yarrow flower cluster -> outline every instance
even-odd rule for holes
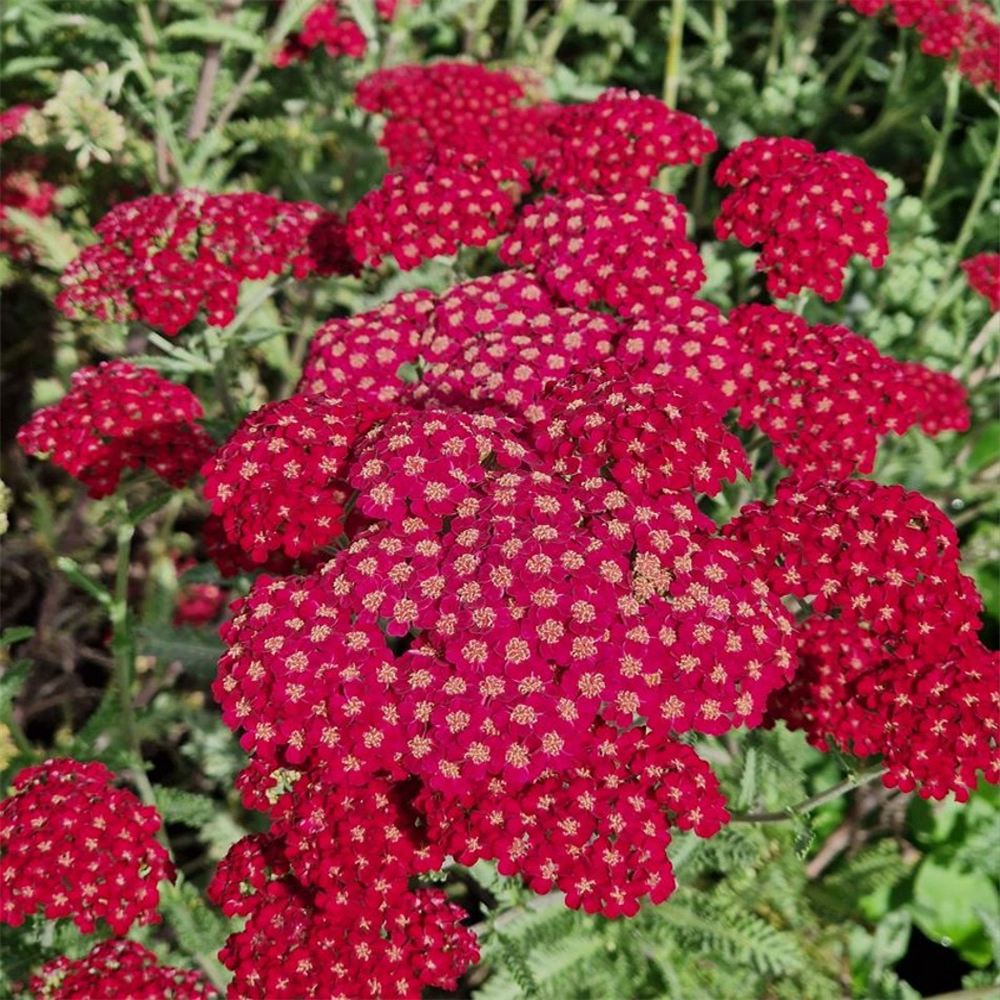
[[[888,253],[888,220],[882,207],[888,188],[860,158],[835,152],[818,153],[812,144],[800,139],[761,137],[743,143],[723,160],[716,173],[716,183],[738,189],[724,200],[714,228],[719,239],[734,236],[744,247],[763,244],[756,268],[767,273],[767,288],[779,298],[811,288],[829,302],[842,295],[844,269],[854,253],[866,257],[876,269],[882,266]]]
[[[888,7],[900,28],[913,27],[921,37],[921,49],[926,54],[948,59],[957,58],[958,71],[976,86],[988,85],[1000,91],[1000,61],[996,58],[1000,47],[1000,24],[995,9],[981,0],[839,0],[848,3],[863,16],[875,16]]]
[[[686,212],[676,199],[654,190],[544,199],[525,209],[514,231],[501,246],[500,258],[508,264],[529,267],[550,292],[570,305],[585,308],[599,302],[610,306],[624,317],[656,312],[659,301],[676,291],[696,292],[705,281],[704,266],[695,246],[686,239]]]
[[[962,262],[961,266],[966,275],[970,287],[981,295],[986,298],[994,312],[1000,312],[1000,254],[994,253],[981,253]]]
[[[307,555],[337,539],[344,531],[343,515],[351,492],[345,481],[350,451],[375,421],[387,415],[387,410],[373,403],[360,408],[351,402],[319,396],[299,396],[265,405],[248,416],[221,449],[204,465],[205,495],[222,522],[226,537],[261,565],[271,554],[282,552],[293,559]]]
[[[892,432],[900,434],[919,421],[927,433],[969,428],[969,413],[964,388],[949,375],[934,372],[917,364],[901,364],[885,356],[869,341],[840,326],[810,326],[800,317],[767,306],[742,306],[730,313],[729,322],[740,351],[739,387],[731,402],[740,407],[740,425],[759,427],[774,444],[776,459],[797,474],[800,482],[845,476],[855,471],[869,473],[873,468],[879,436]]]
[[[527,172],[516,163],[485,160],[473,153],[461,154],[436,154],[432,160],[388,176],[380,188],[364,196],[347,217],[347,238],[358,262],[378,266],[384,256],[392,254],[402,270],[412,269],[428,258],[456,253],[461,246],[483,246],[509,228],[521,190],[527,183]]]
[[[547,124],[559,111],[558,106],[537,103],[535,94],[541,91],[540,82],[530,81],[527,70],[489,70],[478,64],[442,61],[425,65],[408,65],[377,70],[357,84],[356,103],[367,111],[384,115],[388,119],[380,141],[393,168],[419,165],[432,156],[448,152],[469,153],[486,160],[515,164],[535,158],[547,142]]]
[[[137,942],[125,939],[112,939],[96,944],[84,958],[74,960],[63,956],[46,963],[29,984],[33,996],[38,1000],[118,1000],[126,996],[134,1000],[218,1000],[219,994],[199,973],[158,964],[157,957]]]
[[[145,467],[175,487],[186,485],[215,447],[208,433],[195,422],[203,416],[200,402],[190,390],[165,379],[150,368],[136,368],[121,360],[77,370],[72,376],[70,391],[57,403],[39,410],[18,433],[18,442],[28,454],[45,456],[85,484],[92,497],[104,497],[114,492],[125,469]]]
[[[544,185],[562,194],[603,193],[648,187],[662,167],[690,163],[698,164],[718,147],[714,134],[694,117],[671,109],[658,99],[619,89],[610,89],[592,103],[564,106],[549,124],[549,141],[536,166],[536,172]]]
[[[31,157],[20,161],[15,169],[6,169],[0,172],[0,252],[24,260],[30,260],[34,254],[31,244],[23,230],[11,221],[8,213],[10,209],[26,213],[40,220],[51,215],[59,188],[54,184],[41,178],[42,173],[47,165],[46,160],[40,157]]]
[[[153,807],[142,806],[131,792],[112,786],[114,776],[103,764],[54,759],[22,770],[12,784],[13,794],[0,804],[0,882],[3,886],[0,922],[17,927],[39,910],[49,920],[71,917],[83,933],[92,933],[102,918],[116,935],[124,935],[134,923],[158,923],[159,880],[173,880],[173,871],[165,849],[154,837],[161,823]]]
[[[56,304],[69,316],[92,315],[99,319],[120,321],[141,320],[174,335],[204,310],[208,324],[222,327],[234,319],[241,282],[289,272],[300,279],[312,274],[326,275],[350,271],[340,218],[310,203],[288,203],[257,193],[213,195],[192,188],[173,195],[154,195],[118,205],[94,227],[102,241],[85,249],[65,270]]]
[[[274,56],[274,65],[283,69],[292,63],[305,59],[314,48],[323,45],[329,57],[344,56],[355,59],[363,58],[367,47],[367,41],[361,28],[353,19],[343,16],[338,0],[325,0],[306,14],[300,32],[289,35],[282,47]]]

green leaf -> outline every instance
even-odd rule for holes
[[[0,636],[0,647],[7,647],[31,638],[35,633],[35,629],[28,626],[15,626],[13,627],[5,628]]]
[[[130,522],[134,525],[138,525],[147,518],[161,509],[168,504],[175,494],[168,492],[152,498],[133,510],[129,515]]]
[[[262,51],[264,44],[264,37],[237,26],[220,22],[212,17],[174,22],[163,31],[164,37],[177,40],[193,40],[207,44],[229,44],[249,52],[256,53]]]
[[[29,660],[20,660],[5,669],[0,678],[0,715],[4,714],[9,710],[14,699],[32,671],[33,663]]]
[[[56,562],[57,568],[65,574],[73,583],[100,603],[104,608],[110,608],[113,602],[112,596],[105,588],[85,574],[83,570],[75,560],[69,557],[57,557]]]
[[[39,70],[57,67],[62,63],[59,58],[51,56],[22,56],[6,60],[0,72],[0,79],[9,79],[19,76],[34,76]]]
[[[969,470],[974,471],[990,467],[1000,459],[1000,420],[991,420],[980,432],[972,449],[969,460]]]
[[[995,912],[1000,908],[1000,896],[995,885],[978,873],[963,872],[953,865],[946,865],[933,856],[927,856],[921,862],[916,874],[912,901],[909,905],[915,922],[927,937],[945,946],[954,947],[965,960],[976,965],[988,964],[992,950],[981,919],[976,912],[977,908]]]
[[[214,800],[207,796],[170,787],[154,785],[157,807],[165,822],[183,823],[195,827],[200,827],[212,820],[220,807]]]
[[[206,680],[214,678],[219,659],[224,651],[224,646],[212,629],[197,629],[191,626],[174,627],[169,625],[160,627],[141,627],[138,631],[139,652],[167,662],[179,661],[191,674]]]

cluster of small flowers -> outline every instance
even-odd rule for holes
[[[835,152],[819,153],[809,141],[779,137],[761,137],[743,143],[723,160],[716,173],[717,184],[738,188],[724,199],[714,227],[720,240],[733,236],[744,246],[763,245],[756,269],[767,272],[767,287],[775,296],[786,296],[810,287],[828,301],[838,300],[843,291],[844,270],[853,253],[867,257],[875,268],[881,267],[888,252],[888,220],[882,207],[887,187],[860,158]]]
[[[419,165],[435,153],[453,151],[510,163],[533,159],[544,145],[548,120],[560,110],[554,105],[537,104],[529,94],[541,85],[527,86],[527,78],[518,79],[514,71],[489,70],[478,64],[445,61],[425,65],[407,65],[378,70],[361,81],[356,88],[355,101],[364,110],[383,115],[388,119],[380,140],[393,168]]]
[[[58,186],[41,178],[48,163],[43,157],[31,157],[20,161],[16,169],[0,171],[0,252],[21,260],[30,260],[34,255],[31,243],[22,229],[10,221],[8,211],[12,209],[26,213],[38,219],[44,219],[52,213]]]
[[[981,0],[839,0],[848,3],[863,16],[875,16],[888,6],[899,26],[903,28],[913,27],[922,38],[921,47],[925,54],[948,59],[957,56],[958,71],[975,86],[988,85],[1000,91],[1000,60],[996,57],[1000,47],[1000,21],[994,8]]]
[[[33,109],[31,105],[25,104],[17,104],[0,113],[0,146],[21,133],[21,128],[25,118]]]
[[[547,197],[525,210],[513,232],[499,250],[502,261],[530,268],[550,292],[570,305],[584,308],[603,302],[625,317],[657,312],[661,300],[677,291],[696,292],[705,280],[704,266],[695,246],[686,239],[686,212],[674,197],[650,190],[633,190],[606,195],[588,194],[563,198]]]
[[[1000,312],[1000,253],[981,253],[962,262],[961,266],[966,275],[970,287],[985,298],[994,312]]]
[[[120,1000],[124,997],[134,1000],[219,1000],[219,994],[199,973],[158,964],[156,956],[137,942],[125,939],[110,939],[95,945],[84,958],[74,960],[63,956],[46,963],[37,975],[30,980],[29,986],[35,1000]]]
[[[68,316],[92,315],[101,320],[127,321],[139,319],[174,335],[205,309],[208,324],[222,327],[234,319],[240,283],[290,271],[297,278],[350,271],[340,218],[310,203],[288,203],[257,193],[210,195],[192,188],[173,195],[154,195],[118,205],[95,227],[102,241],[85,249],[66,269],[56,303]]]
[[[134,923],[158,923],[159,880],[174,878],[166,850],[154,837],[161,821],[153,808],[142,806],[131,792],[112,786],[114,775],[100,763],[53,759],[20,771],[12,785],[12,794],[0,804],[0,883],[3,887],[0,922],[17,927],[40,909],[49,921],[70,916],[83,933],[93,933],[98,920],[104,918],[114,933],[123,936]]]
[[[513,161],[485,160],[476,154],[440,153],[422,164],[389,174],[381,187],[367,194],[347,215],[347,238],[357,260],[378,267],[383,257],[392,254],[402,270],[412,269],[429,257],[455,254],[461,246],[484,246],[509,227],[521,189],[527,185],[527,172]]]
[[[740,406],[740,426],[758,426],[774,444],[776,458],[803,482],[872,472],[879,437],[890,432],[901,434],[919,420],[927,433],[969,428],[969,413],[964,388],[953,377],[913,364],[902,364],[882,355],[871,342],[840,326],[809,326],[801,317],[770,307],[753,305],[736,308],[729,317],[732,334],[739,347],[739,388],[733,402]]]
[[[22,230],[10,222],[7,213],[9,209],[14,209],[42,219],[51,214],[58,186],[41,178],[48,162],[42,156],[16,158],[14,170],[10,168],[10,157],[6,158],[0,172],[0,253],[23,260],[31,260],[33,251]],[[30,105],[22,104],[13,106],[0,114],[0,146],[19,135],[25,117],[33,110]]]
[[[630,192],[638,200],[663,166],[700,161],[717,147],[714,134],[695,118],[669,109],[657,99],[621,90],[611,90],[592,103],[566,106],[529,102],[532,89],[523,73],[490,71],[479,66],[444,62],[425,67],[405,66],[376,72],[357,86],[358,105],[389,117],[380,143],[388,150],[390,165],[404,169],[403,175],[390,175],[382,189],[366,196],[356,210],[360,232],[353,242],[359,261],[377,263],[384,251],[393,250],[402,268],[414,267],[422,258],[455,251],[460,244],[481,245],[511,226],[518,197],[513,197],[500,217],[485,209],[471,179],[474,197],[462,208],[464,220],[455,219],[455,178],[433,165],[442,158],[475,163],[478,169],[498,174],[511,187],[526,189],[529,176],[572,201],[582,193],[611,196],[603,202],[617,216],[619,239],[634,204],[620,199]],[[640,272],[650,266],[649,254],[635,248],[641,258],[634,266]],[[545,201],[527,211],[550,213],[552,204]],[[353,212],[348,226],[354,229],[356,216]],[[634,210],[650,214],[647,206]]]
[[[282,47],[274,56],[274,64],[279,68],[284,68],[293,63],[305,59],[313,49],[322,44],[330,57],[344,56],[355,59],[363,58],[368,43],[360,26],[349,17],[344,16],[340,8],[340,0],[325,0],[306,14],[300,32],[290,34]]]
[[[980,771],[988,782],[1000,783],[1000,766],[996,752],[1000,708],[995,680],[995,657],[979,644],[966,642],[933,660],[896,655],[869,632],[831,617],[815,616],[799,629],[798,671],[791,685],[773,695],[768,711],[771,722],[782,718],[792,729],[804,729],[811,744],[828,751],[831,739],[842,750],[864,756],[881,754],[887,769],[885,784],[908,792],[918,789],[922,797],[940,799],[953,792],[958,801],[966,801]]]
[[[690,163],[699,164],[718,147],[715,135],[696,118],[669,108],[659,99],[619,89],[610,89],[592,103],[564,106],[551,120],[546,147],[539,157],[535,172],[544,185],[561,194],[602,193],[649,187],[662,167]]]
[[[100,498],[114,492],[125,469],[145,467],[175,487],[182,487],[194,475],[215,447],[207,432],[195,422],[204,415],[198,398],[188,388],[170,382],[151,369],[137,368],[123,361],[114,361],[78,370],[72,375],[70,391],[57,403],[39,410],[18,433],[18,442],[28,454],[45,456],[85,484],[91,496]]]
[[[345,481],[349,454],[363,434],[386,413],[374,405],[359,408],[349,400],[319,396],[296,396],[289,400],[267,404],[249,415],[224,445],[203,465],[204,494],[221,520],[226,538],[259,565],[279,551],[294,559],[330,543],[344,533],[343,515],[351,492]]]
[[[887,768],[886,783],[938,799],[951,792],[965,800],[982,770],[987,782],[1000,782],[1000,767],[996,758],[998,693],[991,679],[993,656],[976,640],[981,606],[972,581],[960,573],[957,534],[946,516],[919,494],[862,480],[821,483],[806,487],[788,479],[779,485],[774,504],[748,504],[726,530],[753,550],[762,573],[774,592],[806,602],[813,615],[800,632],[800,667],[793,684],[773,697],[771,714],[805,730],[816,746],[825,749],[827,739],[858,755],[882,754]]]

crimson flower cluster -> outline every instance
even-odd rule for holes
[[[58,186],[41,178],[48,163],[43,156],[16,157],[12,170],[9,156],[0,171],[0,252],[20,260],[30,260],[34,252],[23,231],[9,220],[8,209],[14,209],[42,219],[51,214]],[[19,104],[0,113],[0,146],[19,135],[26,115],[33,109],[30,105]]]
[[[758,426],[773,443],[775,457],[803,481],[845,476],[855,471],[872,472],[879,437],[890,432],[900,434],[919,421],[927,433],[969,429],[969,413],[964,388],[952,377],[915,364],[900,363],[880,354],[871,342],[840,326],[810,326],[800,317],[766,306],[742,306],[731,312],[729,320],[739,348],[741,390],[737,398],[741,427]]]
[[[510,163],[533,159],[545,144],[547,121],[560,112],[557,106],[538,103],[542,85],[526,70],[492,71],[478,64],[444,61],[425,65],[407,65],[378,70],[359,82],[355,95],[357,104],[368,111],[386,116],[387,121],[379,143],[386,150],[391,168],[417,166],[438,152],[453,151]]]
[[[324,0],[305,15],[301,31],[289,35],[282,47],[274,56],[274,64],[279,68],[284,68],[293,63],[305,59],[313,49],[323,45],[329,57],[344,56],[355,59],[363,58],[367,47],[367,40],[359,25],[351,17],[344,16],[339,0]]]
[[[460,246],[483,246],[509,227],[520,192],[527,182],[527,172],[513,161],[486,161],[476,154],[440,153],[424,163],[389,175],[381,188],[367,194],[348,214],[347,239],[358,261],[377,266],[385,255],[393,255],[402,270],[412,269],[429,257],[455,254]]]
[[[993,677],[992,655],[976,640],[981,606],[972,581],[960,573],[956,532],[947,517],[925,498],[898,487],[857,480],[818,483],[807,487],[789,479],[780,484],[773,505],[749,504],[726,530],[753,550],[762,573],[773,591],[805,601],[813,614],[799,632],[800,666],[792,685],[773,696],[772,715],[806,731],[812,742],[825,750],[827,739],[862,756],[881,753],[887,769],[885,784],[939,799],[953,791],[959,799],[967,798],[980,770],[991,783],[1000,781],[997,753],[999,699]]]
[[[137,942],[125,939],[111,939],[95,945],[85,957],[77,960],[61,956],[45,964],[29,985],[35,1000],[120,1000],[123,996],[135,1000],[218,1000],[219,994],[199,973],[158,964],[156,956]]]
[[[70,391],[57,403],[39,410],[18,433],[18,442],[28,454],[45,456],[85,484],[92,497],[104,497],[114,492],[125,469],[145,467],[175,487],[184,486],[216,446],[197,420],[203,416],[201,403],[189,389],[166,380],[150,368],[136,368],[124,361],[114,361],[76,371],[72,376]]]
[[[154,837],[161,823],[153,807],[142,806],[131,792],[112,786],[114,775],[100,763],[53,759],[21,771],[12,784],[13,794],[0,804],[0,881],[3,887],[0,922],[17,927],[39,910],[49,920],[71,917],[83,933],[92,933],[102,918],[116,935],[124,935],[134,923],[158,923],[159,880],[173,880],[173,870],[164,847]]]
[[[118,205],[95,226],[102,241],[85,249],[65,270],[57,304],[68,316],[91,315],[101,320],[141,320],[174,335],[204,310],[208,324],[222,327],[234,319],[240,283],[289,272],[300,279],[312,274],[327,275],[351,270],[340,218],[310,203],[287,203],[259,193],[211,195],[193,188],[170,195],[153,195]]]
[[[260,565],[275,553],[282,553],[294,559],[332,542],[344,532],[343,518],[350,491],[345,482],[348,456],[356,442],[381,415],[377,408],[358,409],[347,399],[339,400],[321,396],[299,396],[265,405],[246,418],[230,438],[204,465],[205,495],[221,520],[226,539]]]
[[[969,285],[989,302],[991,309],[995,312],[1000,312],[1000,254],[994,253],[981,253],[962,262],[961,266],[966,275]]]
[[[843,290],[843,272],[852,255],[859,254],[869,259],[874,267],[881,267],[888,252],[888,220],[881,205],[886,196],[886,186],[860,158],[836,152],[820,153],[807,141],[782,137],[759,137],[741,144],[722,161],[716,173],[716,183],[737,189],[724,200],[714,228],[720,240],[733,236],[744,246],[763,245],[756,269],[767,273],[767,288],[779,298],[811,288],[828,301],[839,299]]]
[[[690,163],[699,164],[718,147],[715,136],[703,123],[691,116],[671,109],[658,99],[619,89],[610,89],[590,104],[564,106],[551,120],[547,145],[537,162],[536,173],[545,186],[565,196],[582,192],[605,193],[649,186],[663,167]]]
[[[863,16],[875,16],[887,7],[900,28],[914,28],[921,37],[921,49],[926,54],[947,59],[957,58],[958,71],[976,86],[987,85],[1000,91],[1000,61],[996,58],[1000,47],[1000,22],[993,7],[981,0],[839,0],[848,3]]]

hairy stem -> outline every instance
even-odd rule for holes
[[[738,814],[731,817],[731,823],[766,823],[783,822],[809,813],[823,805],[840,797],[849,791],[879,779],[887,772],[887,768],[881,767],[849,777],[826,790],[780,811]]]

